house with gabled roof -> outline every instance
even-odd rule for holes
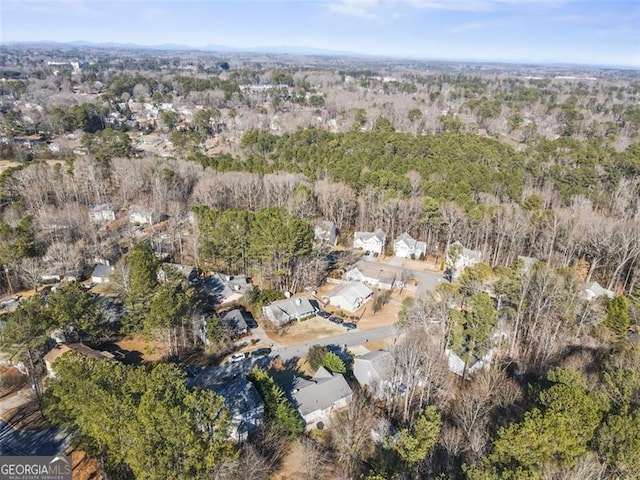
[[[374,288],[378,288],[388,290],[395,286],[402,287],[401,280],[402,268],[391,265],[385,263],[381,263],[361,260],[357,262],[346,272],[345,276],[348,281],[357,281],[362,282]]]
[[[227,275],[215,273],[204,280],[201,285],[208,296],[216,303],[220,305],[227,305],[240,300],[248,292],[254,288],[250,278],[245,275]]]
[[[334,222],[328,221],[321,221],[314,226],[314,239],[316,244],[320,247],[332,247],[336,245],[337,241],[337,226]]]
[[[106,283],[110,282],[110,278],[114,271],[114,269],[111,265],[103,264],[97,264],[94,269],[91,275],[91,281],[95,283]]]
[[[386,235],[385,231],[381,229],[378,229],[373,232],[355,232],[354,237],[353,248],[372,252],[382,254],[384,251],[386,243]]]
[[[93,206],[89,208],[89,217],[92,222],[97,223],[101,223],[115,220],[115,211],[107,204],[99,204]]]
[[[358,281],[354,281],[340,285],[328,292],[325,298],[327,299],[329,304],[347,312],[353,313],[373,297],[373,291],[363,283]]]
[[[591,301],[597,298],[604,297],[611,299],[615,298],[615,292],[611,290],[607,289],[603,287],[597,282],[589,282],[584,284],[580,290],[580,296],[587,301]]]
[[[229,410],[232,425],[230,435],[235,441],[240,442],[244,441],[262,424],[264,413],[264,403],[253,383],[243,376],[239,375],[228,378],[221,382],[215,383],[210,386],[213,391],[222,396],[226,405]]]
[[[474,265],[482,261],[482,252],[476,250],[472,250],[465,247],[457,240],[450,245],[446,253],[446,263],[452,279],[457,279],[467,267]]]
[[[138,205],[132,205],[129,210],[129,223],[136,225],[152,225],[158,222],[160,217],[155,210],[155,209]]]
[[[262,308],[263,314],[273,323],[277,326],[281,326],[292,321],[301,319],[315,315],[317,308],[312,304],[308,298],[302,296],[298,297],[294,297],[276,301]]]
[[[335,410],[347,406],[352,400],[353,392],[343,375],[338,373],[333,373],[321,366],[310,380],[300,377],[295,378],[290,387],[290,394],[293,402],[308,428],[319,426],[319,422],[328,423],[331,415]]]
[[[361,386],[369,388],[375,397],[382,399],[393,388],[394,362],[392,354],[388,351],[384,350],[377,350],[354,358],[353,369],[353,374]]]
[[[426,242],[420,241],[413,239],[409,233],[404,232],[394,240],[393,246],[394,252],[394,256],[404,258],[411,258],[418,259],[423,258],[426,254],[426,249],[427,247]]]

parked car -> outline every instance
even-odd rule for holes
[[[357,328],[357,326],[355,323],[349,322],[347,322],[342,324],[347,330],[353,330]]]
[[[344,320],[341,318],[333,315],[328,318],[329,322],[330,321],[337,324],[343,324]]]
[[[251,357],[260,357],[268,355],[271,353],[272,349],[267,347],[263,347],[265,348],[259,348],[255,350],[250,353]]]
[[[317,315],[321,317],[322,318],[328,319],[331,315],[330,313],[322,310],[321,310],[317,312]]]
[[[235,363],[243,361],[246,357],[246,354],[243,352],[238,352],[231,355],[228,360],[228,363]]]

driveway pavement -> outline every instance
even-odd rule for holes
[[[16,455],[20,456],[31,455],[40,455],[45,456],[62,454],[68,445],[68,438],[56,428],[15,430],[11,425],[0,419],[0,455]]]

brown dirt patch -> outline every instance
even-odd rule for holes
[[[86,452],[73,450],[74,451],[67,451],[66,454],[70,454],[72,458],[72,476],[74,480],[103,480],[104,477],[101,471],[100,464],[98,460],[87,455]]]
[[[27,377],[20,372],[17,368],[0,366],[0,398],[4,397],[22,388],[26,383]]]
[[[169,349],[163,342],[144,339],[141,335],[135,335],[137,336],[127,337],[114,343],[122,349],[132,352],[140,352],[144,363],[159,361],[168,354]]]

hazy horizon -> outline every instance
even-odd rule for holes
[[[3,0],[0,4],[0,42],[75,42],[133,44],[144,47],[180,45],[195,49],[216,45],[240,51],[259,51],[285,47],[298,50],[315,50],[367,56],[430,60],[489,61],[512,63],[567,64],[640,68],[640,3],[630,1],[518,0],[352,0],[301,2],[292,0],[220,2],[155,0],[114,1],[80,0],[45,1],[37,0]]]

